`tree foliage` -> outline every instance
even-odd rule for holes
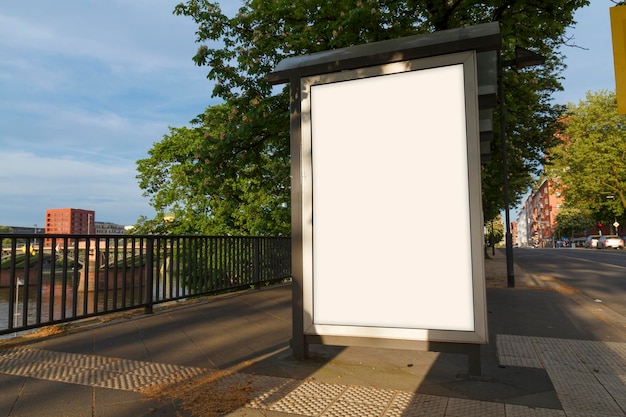
[[[548,169],[551,175],[560,178],[567,206],[590,211],[597,220],[611,220],[622,215],[626,206],[626,116],[617,113],[617,101],[615,93],[604,90],[597,92],[588,92],[585,99],[576,104],[570,104],[563,120],[562,141],[549,151],[549,162]]]
[[[563,237],[576,236],[582,235],[585,231],[594,229],[595,225],[593,213],[588,210],[575,207],[563,207],[556,216],[556,234]]]
[[[490,244],[496,244],[500,242],[504,239],[505,235],[505,229],[503,220],[501,215],[499,214],[493,218],[485,222],[486,235],[485,238]]]
[[[289,233],[288,193],[286,189],[289,181],[289,159],[285,149],[280,144],[287,139],[288,132],[272,130],[271,124],[251,127],[254,123],[249,120],[246,126],[239,125],[233,106],[219,105],[209,108],[193,122],[192,127],[171,128],[169,133],[149,151],[149,158],[138,161],[140,186],[151,199],[151,204],[160,215],[154,220],[143,219],[137,231],[186,234],[211,234],[284,235]],[[239,143],[234,143],[237,131],[249,131],[254,139]],[[281,114],[287,110],[278,108]]]
[[[13,233],[13,229],[9,226],[0,226],[0,234],[9,234]],[[8,244],[10,243],[11,239],[7,238],[2,241],[2,243],[3,245]]]
[[[196,38],[199,48],[193,59],[198,66],[208,66],[208,78],[214,82],[213,96],[224,100],[218,109],[210,108],[196,120],[193,128],[174,129],[150,151],[151,158],[139,162],[141,186],[157,210],[173,210],[185,217],[176,218],[189,229],[259,234],[268,233],[287,233],[288,226],[289,179],[288,175],[289,143],[288,89],[272,87],[265,78],[283,58],[429,32],[495,21],[499,21],[504,40],[503,59],[512,59],[517,45],[548,57],[543,67],[504,70],[507,140],[509,150],[510,200],[514,204],[524,194],[541,165],[544,150],[552,144],[555,119],[562,109],[550,103],[551,94],[560,89],[559,76],[564,67],[560,46],[568,42],[563,36],[567,27],[574,24],[573,15],[577,9],[588,4],[588,0],[543,0],[435,1],[411,0],[244,0],[236,16],[225,16],[218,3],[205,0],[189,0],[176,6],[173,13],[193,19],[197,25]],[[483,205],[486,219],[494,218],[503,207],[502,164],[499,140],[495,140],[492,148],[493,160],[484,166],[483,185]],[[160,159],[166,150],[186,160],[170,160],[162,166]],[[205,223],[197,225],[189,221],[191,215],[208,217]],[[167,175],[181,173],[192,177],[167,179]],[[178,140],[183,141],[182,150],[176,149]]]

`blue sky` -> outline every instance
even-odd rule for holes
[[[191,59],[197,48],[194,37],[195,25],[191,19],[173,15],[172,10],[179,0],[66,0],[54,2],[47,0],[11,1],[0,2],[0,192],[0,225],[21,226],[44,225],[46,208],[82,208],[96,211],[96,220],[131,225],[142,215],[153,217],[154,213],[138,186],[135,161],[146,157],[148,150],[168,132],[168,126],[183,126],[212,103],[210,82],[206,78],[207,68],[196,67]],[[578,24],[571,34],[579,48],[566,48],[565,92],[555,95],[555,102],[579,102],[589,90],[614,89],[614,82],[609,17],[610,0],[593,0],[592,5],[580,10],[576,16]],[[228,0],[221,3],[234,9],[239,2]]]

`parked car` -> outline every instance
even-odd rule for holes
[[[597,248],[598,239],[600,238],[600,235],[589,235],[585,241],[583,245],[586,248]]]
[[[614,235],[602,235],[598,240],[597,245],[597,249],[613,248],[614,249],[624,249],[624,240],[620,236]]]

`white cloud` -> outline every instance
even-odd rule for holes
[[[42,224],[46,207],[72,207],[94,209],[99,219],[127,224],[135,221],[139,215],[152,212],[137,186],[135,160],[146,157],[149,149],[168,132],[167,127],[185,125],[208,105],[217,102],[211,98],[211,83],[205,79],[209,68],[198,68],[191,60],[197,49],[195,38],[196,25],[191,18],[171,14],[178,0],[77,0],[72,1],[26,0],[0,2],[0,166],[3,174],[0,224],[19,225]],[[577,43],[590,50],[567,50],[566,92],[556,96],[559,102],[575,101],[584,98],[584,90],[614,87],[610,39],[607,35],[609,2],[594,1],[577,13],[578,26],[573,33]],[[233,15],[243,2],[239,0],[221,0],[225,14]]]
[[[0,33],[1,37],[0,44],[7,45],[11,45],[16,48],[28,47],[32,45],[36,45],[44,42],[53,37],[53,34],[46,28],[22,18],[0,13]]]
[[[185,69],[190,63],[194,47],[193,22],[189,19],[172,15],[171,11],[175,3],[154,5],[143,3],[142,8],[138,10],[136,2],[114,2],[86,1],[69,3],[64,6],[47,1],[31,1],[27,9],[23,6],[6,7],[0,14],[0,48],[24,53],[69,58],[88,58],[101,62],[118,71],[150,72],[170,68]],[[186,45],[178,43],[183,38]]]
[[[4,176],[2,188],[4,198],[0,200],[0,224],[19,225],[42,224],[46,208],[67,207],[94,209],[99,220],[131,224],[142,214],[151,215],[152,211],[138,186],[135,161],[146,157],[148,150],[168,132],[168,126],[184,126],[214,100],[210,98],[211,85],[206,79],[207,68],[197,68],[191,59],[197,49],[195,42],[195,24],[192,19],[171,14],[179,0],[88,0],[57,2],[46,0],[30,0],[26,2],[3,2],[0,6],[0,128],[0,164]],[[239,2],[228,0],[229,7],[238,7]]]
[[[105,162],[99,163],[71,158],[51,158],[43,157],[27,152],[2,152],[0,156],[0,161],[6,180],[3,185],[3,198],[0,204],[0,224],[13,225],[26,225],[30,224],[20,220],[20,214],[25,210],[32,211],[35,219],[44,217],[45,210],[50,208],[69,207],[89,209],[95,210],[97,218],[106,217],[106,221],[132,224],[143,214],[147,215],[152,212],[146,199],[142,197],[136,178],[135,162],[128,161],[114,165]]]
[[[6,151],[27,150],[38,156],[46,157],[72,155],[94,161],[107,159],[130,160],[134,161],[146,156],[153,143],[159,141],[167,131],[167,123],[155,119],[138,117],[133,118],[100,109],[89,110],[78,108],[72,108],[70,104],[60,107],[47,103],[22,102],[17,104],[16,109],[6,111],[21,115],[26,122],[31,124],[26,128],[18,126],[4,132],[5,139],[0,141]]]
[[[69,190],[77,188],[87,190],[92,187],[100,188],[100,191],[126,185],[134,180],[136,173],[133,162],[128,161],[124,164],[112,165],[103,163],[99,164],[70,157],[47,157],[28,152],[2,152],[0,156],[0,164],[11,179],[3,184],[3,193],[7,198],[22,195],[58,195],[67,194]]]

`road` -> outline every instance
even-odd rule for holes
[[[626,250],[618,250],[608,249],[604,250],[573,248],[544,249],[516,248],[514,252],[514,262],[520,266],[526,272],[551,276],[581,291],[586,295],[603,303],[608,307],[622,315],[626,315]]]

